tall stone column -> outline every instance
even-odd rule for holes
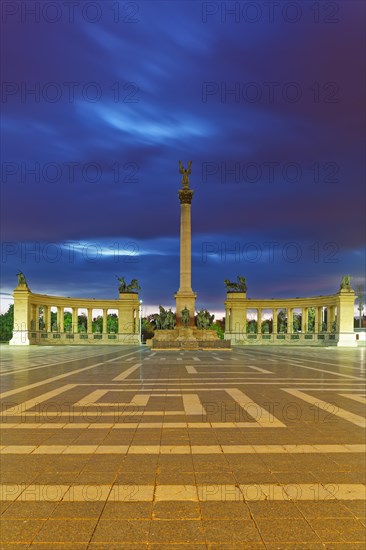
[[[72,332],[74,333],[78,333],[78,307],[72,307]]]
[[[292,334],[293,332],[293,308],[288,307],[287,327],[287,333]]]
[[[322,330],[323,324],[323,308],[324,307],[320,306],[318,308],[318,320],[319,332],[323,331]]]
[[[278,312],[277,308],[273,308],[272,311],[273,311],[272,324],[272,330],[273,334],[276,334],[278,329],[277,324],[278,326]]]
[[[64,332],[64,308],[60,306],[58,306],[57,309],[57,323],[59,332]]]
[[[307,308],[302,307],[301,318],[301,333],[305,334],[304,333],[306,332],[308,323],[307,318],[308,312]]]
[[[107,318],[108,310],[107,308],[103,308],[103,333],[107,333]]]
[[[176,312],[177,326],[182,326],[182,310],[187,308],[189,312],[189,325],[194,327],[195,302],[197,295],[191,288],[191,204],[194,191],[189,188],[189,179],[191,160],[186,171],[180,161],[180,171],[183,175],[182,180],[182,187],[178,193],[181,208],[180,213],[180,283],[178,292],[175,294],[176,304]]]
[[[262,309],[261,308],[257,308],[257,333],[260,334],[261,334],[262,330],[261,332],[262,313]]]
[[[13,336],[9,343],[11,345],[29,345],[30,343],[28,333],[30,326],[30,317],[31,313],[30,308],[30,304],[31,292],[26,282],[24,275],[22,274],[22,279],[19,279],[19,273],[18,276],[18,285],[14,291],[14,311],[13,332]]]
[[[87,333],[91,333],[93,332],[92,325],[92,317],[93,309],[91,308],[87,308]]]
[[[39,306],[37,305],[33,305],[32,308],[32,316],[33,326],[33,330],[38,331],[39,329]]]
[[[243,335],[246,335],[247,319],[247,308],[244,308],[243,311],[243,320],[242,327],[241,331]]]
[[[126,325],[123,313],[123,311],[122,307],[119,307],[118,310],[118,333],[120,334],[123,332],[127,332],[123,329],[125,329],[125,325]]]
[[[225,311],[225,332],[228,332],[229,330],[230,313],[230,309],[228,308],[226,308]]]
[[[333,305],[327,307],[327,332],[331,333],[332,332],[332,328],[335,317],[335,308]]]
[[[45,329],[47,333],[51,332],[51,306],[47,306],[45,305],[43,306],[44,310],[44,317]]]
[[[315,306],[314,309],[315,310],[314,329],[315,334],[318,334],[319,332],[319,308]]]

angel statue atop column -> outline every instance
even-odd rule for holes
[[[192,161],[189,161],[188,163],[188,167],[186,170],[184,167],[182,161],[179,160],[179,171],[182,175],[182,183],[184,188],[188,188],[189,186],[189,176],[191,173],[191,169]]]

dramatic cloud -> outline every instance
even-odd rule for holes
[[[324,294],[336,292],[342,274],[351,273],[354,284],[364,279],[364,100],[365,94],[364,3],[360,2],[117,2],[106,0],[99,2],[3,2],[2,7],[3,36],[2,131],[2,292],[13,292],[16,271],[22,268],[33,291],[77,296],[114,297],[117,291],[115,274],[138,278],[142,287],[141,298],[152,307],[174,304],[173,294],[179,287],[179,186],[178,159],[193,160],[191,184],[195,191],[192,207],[192,285],[198,293],[197,304],[215,311],[223,310],[224,293],[223,278],[246,275],[250,295],[260,297]]]

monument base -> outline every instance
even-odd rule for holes
[[[14,330],[12,339],[9,341],[9,345],[24,346],[28,346],[30,345],[30,341],[28,335],[28,331],[26,330],[22,330],[24,331],[15,331]]]
[[[189,328],[195,328],[195,322],[194,318],[195,314],[195,304],[197,293],[190,291],[183,291],[179,290],[174,296],[176,301],[176,319],[177,327],[184,328],[182,321],[181,313],[184,308],[187,308],[189,312]]]
[[[351,332],[353,333],[339,333],[338,341],[336,345],[338,346],[336,347],[357,347],[356,332]]]
[[[215,349],[231,350],[231,342],[228,340],[221,340],[215,330],[200,329],[196,327],[178,327],[171,330],[156,330],[154,337],[152,340],[152,349],[157,350],[202,350]]]

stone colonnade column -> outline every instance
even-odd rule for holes
[[[289,307],[288,306],[288,310],[287,327],[287,333],[292,334],[293,332],[293,308]]]
[[[57,323],[59,332],[64,332],[64,307],[62,306],[58,306],[57,309]]]
[[[72,332],[74,333],[78,333],[78,307],[72,307]]]
[[[257,308],[257,333],[260,334],[261,334],[261,330],[262,312],[262,308]]]
[[[335,317],[335,307],[333,304],[332,306],[328,306],[327,311],[327,332],[332,332],[332,328]]]
[[[44,320],[46,332],[51,332],[51,307],[47,305],[48,306],[43,306],[44,310]]]
[[[227,332],[231,329],[229,329],[230,317],[230,308],[226,307],[225,310],[225,332]]]
[[[308,314],[308,308],[304,307],[302,308],[301,309],[301,333],[306,333],[308,322],[307,316]]]
[[[92,316],[93,308],[87,308],[87,333],[92,333]]]
[[[107,322],[108,308],[103,308],[103,327],[102,331],[103,333],[107,333]]]
[[[123,311],[121,307],[119,307],[118,310],[118,333],[120,333],[124,332],[123,327]]]
[[[318,306],[318,316],[319,332],[321,332],[323,327],[322,328],[323,322],[323,306]]]
[[[272,330],[273,334],[276,334],[278,330],[278,312],[277,308],[272,308],[273,315],[272,324]]]
[[[34,330],[37,331],[39,330],[39,306],[35,304],[33,304],[32,307],[32,319],[34,322]]]
[[[314,330],[315,334],[319,333],[319,314],[318,307],[314,307],[315,314],[314,325]]]

